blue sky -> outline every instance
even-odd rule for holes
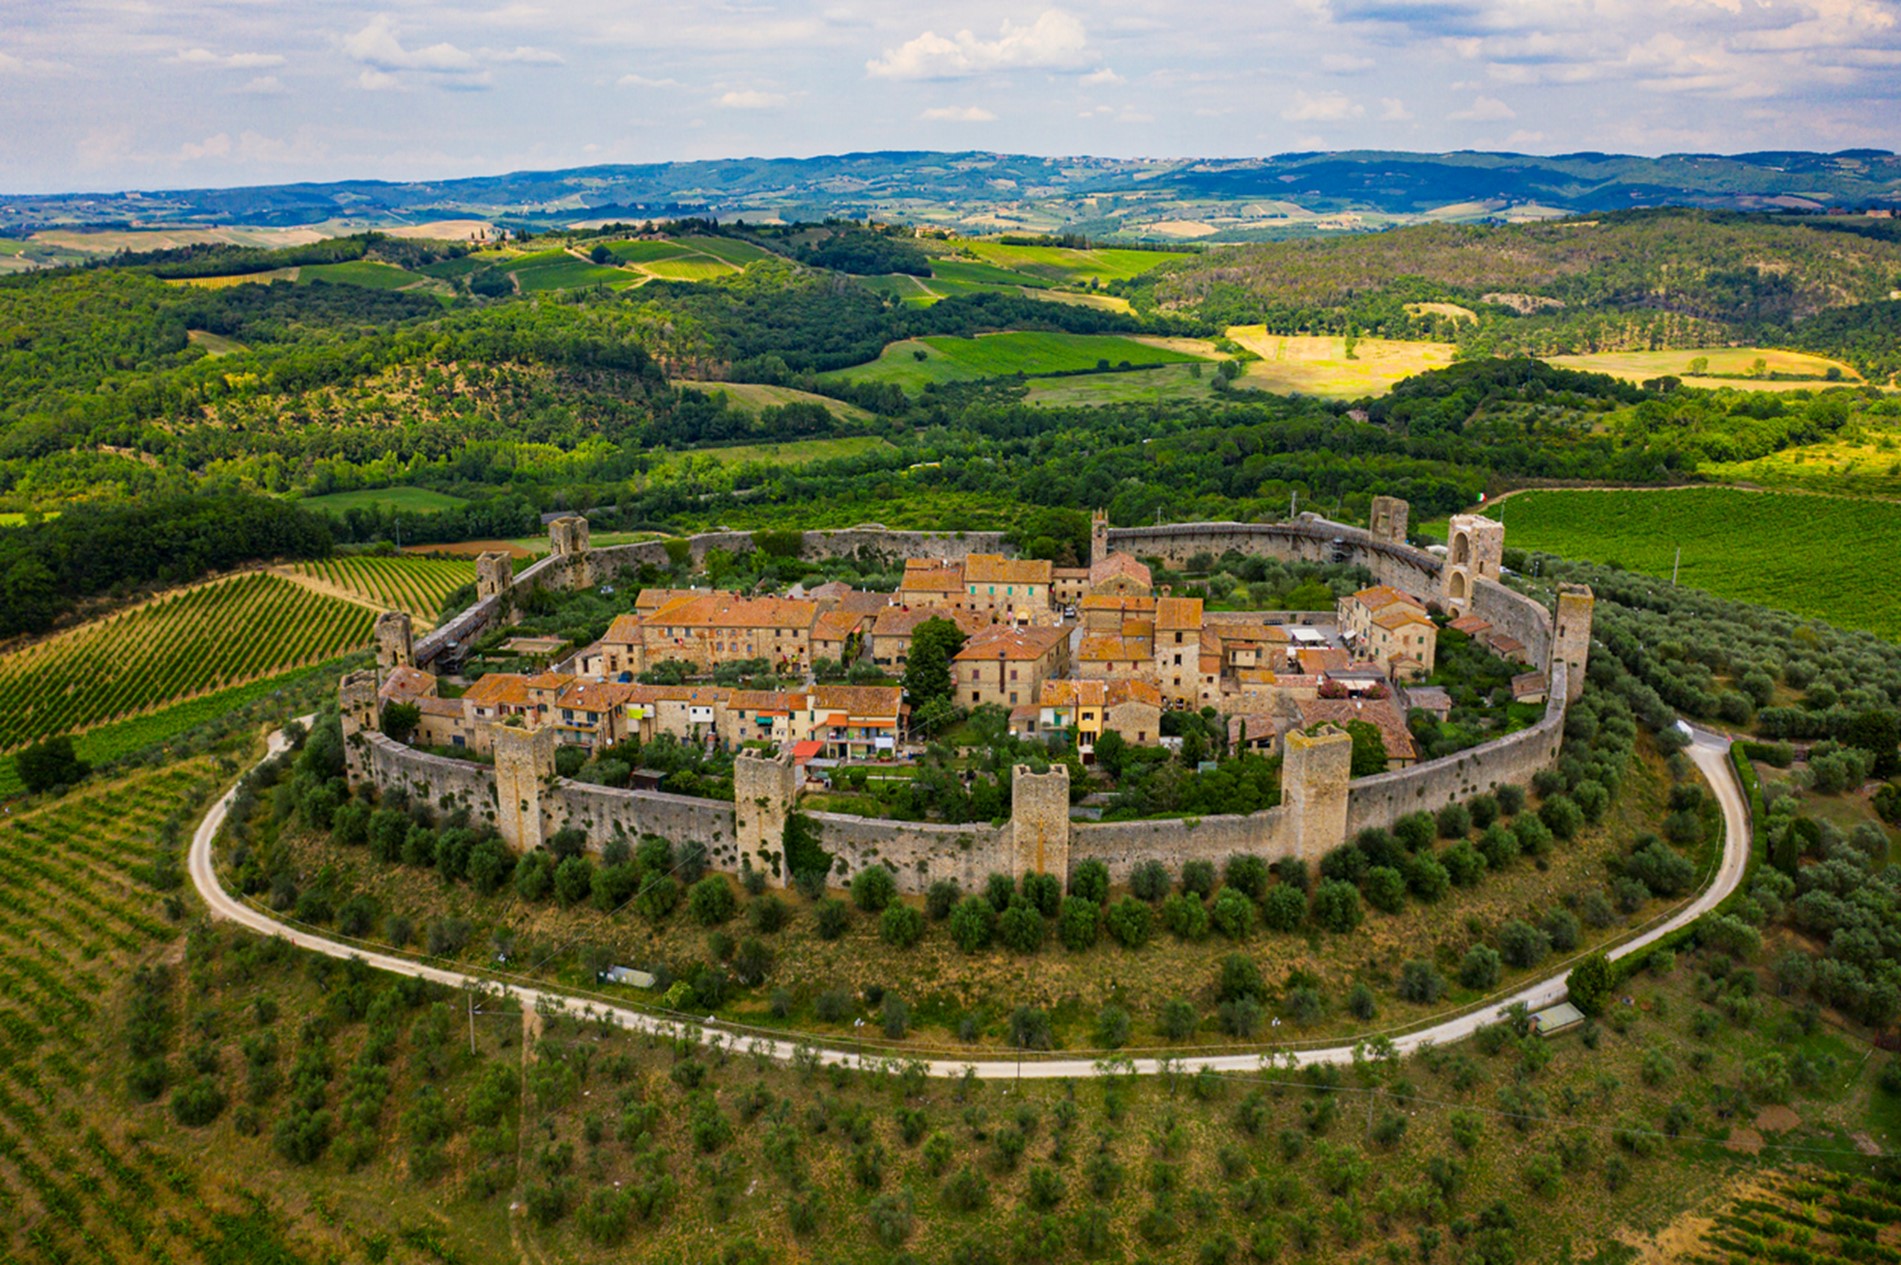
[[[594,163],[919,148],[1126,156],[1230,156],[1331,148],[1670,151],[1895,147],[1901,112],[1901,0],[1277,0],[1248,4],[1126,0],[898,5],[855,0],[666,4],[574,0],[361,4],[319,0],[0,0],[0,192],[273,183],[358,177],[420,179]]]

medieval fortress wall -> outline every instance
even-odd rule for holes
[[[1013,771],[1012,817],[1001,825],[916,823],[825,813],[806,814],[835,863],[835,882],[875,863],[891,869],[903,891],[920,892],[941,878],[974,890],[991,872],[1068,874],[1074,861],[1102,859],[1120,883],[1145,861],[1223,860],[1237,853],[1315,861],[1359,831],[1528,779],[1557,759],[1567,705],[1582,689],[1591,625],[1590,591],[1568,586],[1560,593],[1556,621],[1541,603],[1500,583],[1502,527],[1484,518],[1455,517],[1445,560],[1403,543],[1408,509],[1403,501],[1376,498],[1370,531],[1306,515],[1291,524],[1203,523],[1109,530],[1109,545],[1178,567],[1197,554],[1261,554],[1292,561],[1361,564],[1378,582],[1484,620],[1525,647],[1525,659],[1546,669],[1550,687],[1544,717],[1530,728],[1447,757],[1350,781],[1351,738],[1339,730],[1286,735],[1280,807],[1250,815],[1107,823],[1070,820],[1068,769]],[[798,795],[791,758],[742,751],[735,760],[735,803],[579,783],[555,774],[553,731],[494,726],[493,766],[421,753],[378,733],[374,683],[346,677],[342,707],[350,777],[494,825],[516,850],[539,847],[560,828],[580,828],[594,848],[647,835],[702,842],[715,869],[755,868],[785,885],[784,832]],[[414,646],[414,663],[425,665],[446,647],[506,621],[516,594],[542,587],[583,588],[668,559],[661,541],[590,550],[583,518],[552,524],[553,553],[518,575],[486,559],[479,573],[479,602]],[[1001,534],[896,532],[872,526],[804,534],[804,556],[952,557],[1004,550]],[[696,562],[714,547],[739,552],[755,547],[749,533],[712,533],[688,539]]]

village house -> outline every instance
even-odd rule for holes
[[[963,569],[966,608],[983,613],[990,613],[1007,622],[1026,624],[1049,622],[1053,618],[1052,565],[1048,560],[1012,559],[992,554],[971,554],[964,560]]]
[[[1151,745],[1159,740],[1162,703],[1160,692],[1150,681],[1129,679],[1109,681],[1072,678],[1044,681],[1036,708],[1018,709],[1029,714],[1018,736],[1069,734],[1076,743],[1078,753],[1087,761],[1104,730],[1114,730],[1129,742]]]
[[[1100,681],[1141,677],[1153,678],[1153,646],[1152,625],[1141,621],[1130,621],[1124,625],[1124,633],[1085,633],[1077,652],[1076,673],[1082,679]]]
[[[1132,619],[1146,620],[1152,625],[1155,614],[1157,599],[1148,595],[1093,594],[1083,597],[1077,605],[1080,622],[1087,632],[1117,632],[1125,621]]]
[[[804,728],[806,737],[821,742],[826,756],[839,759],[864,759],[894,752],[904,733],[904,705],[900,686],[816,685],[809,694]]]
[[[646,742],[664,733],[683,741],[702,742],[721,733],[721,721],[732,691],[729,687],[709,686],[655,686],[637,685],[632,687],[625,706],[628,727],[627,736]]]
[[[667,660],[681,660],[703,669],[722,663],[763,659],[775,666],[799,670],[809,666],[812,656],[812,635],[819,608],[815,602],[776,597],[747,597],[726,593],[682,597],[664,605],[640,620],[641,645],[637,673]]]
[[[988,616],[957,608],[889,607],[873,617],[869,632],[870,655],[875,664],[893,674],[901,674],[907,665],[912,635],[918,625],[931,618],[944,619],[953,623],[969,637],[993,625]]]
[[[629,734],[628,704],[640,687],[631,684],[596,680],[575,680],[560,692],[554,703],[557,740],[565,744],[577,745],[596,751],[623,741]]]
[[[1390,586],[1376,584],[1339,600],[1338,615],[1344,638],[1360,658],[1379,664],[1394,680],[1411,680],[1430,675],[1436,662],[1437,627],[1418,600]]]
[[[1198,706],[1201,695],[1201,630],[1204,620],[1204,604],[1201,599],[1166,597],[1157,601],[1153,645],[1153,678],[1160,687],[1167,707]]]
[[[1299,728],[1304,731],[1322,723],[1331,723],[1347,730],[1349,722],[1359,721],[1370,724],[1379,732],[1387,757],[1387,769],[1391,771],[1408,767],[1417,762],[1418,751],[1403,716],[1391,697],[1377,699],[1321,698],[1299,700],[1294,703]]]
[[[972,636],[954,658],[952,672],[956,702],[965,707],[992,705],[1015,709],[1038,698],[1042,681],[1067,674],[1069,630],[1065,627],[994,625]]]

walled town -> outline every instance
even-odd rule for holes
[[[1012,751],[1039,757],[1013,768],[1006,824],[889,821],[854,813],[810,812],[842,875],[874,861],[892,867],[912,890],[948,874],[972,881],[990,869],[1066,873],[1072,848],[1122,873],[1144,860],[1207,850],[1316,858],[1360,829],[1528,777],[1555,758],[1566,702],[1581,689],[1590,628],[1590,591],[1567,585],[1556,613],[1502,583],[1503,525],[1483,516],[1454,517],[1444,557],[1406,545],[1407,504],[1379,497],[1366,530],[1307,517],[1287,525],[1195,524],[1116,530],[1095,516],[1089,566],[1069,568],[991,551],[989,542],[862,528],[812,548],[902,557],[902,580],[893,592],[865,592],[836,581],[776,594],[642,587],[599,639],[581,647],[514,637],[509,645],[547,653],[540,671],[459,674],[471,639],[508,632],[520,604],[541,590],[612,589],[622,570],[652,559],[655,546],[589,547],[587,520],[571,516],[550,524],[551,556],[517,576],[502,555],[483,555],[478,603],[419,642],[401,611],[379,619],[377,670],[346,677],[341,692],[352,777],[456,802],[491,818],[511,846],[530,849],[561,828],[583,828],[592,843],[656,832],[702,840],[716,863],[791,878],[783,852],[786,821],[802,801],[926,753],[938,727],[927,711],[1000,716]],[[1211,725],[1221,751],[1281,761],[1277,805],[1202,821],[1105,821],[1085,805],[1071,813],[1071,782],[1105,750],[1164,749],[1177,757]],[[1215,551],[1357,565],[1370,581],[1321,611],[1233,611],[1155,586],[1152,567]],[[1412,718],[1445,718],[1453,703],[1436,674],[1444,630],[1507,666],[1510,699],[1537,720],[1459,751],[1422,761]],[[732,756],[733,802],[675,794],[663,774],[633,771],[624,789],[557,776],[560,749],[591,758],[659,741]],[[887,682],[908,677],[920,638],[945,659],[943,696],[911,699],[903,685],[820,681],[818,667]],[[723,668],[758,672],[772,688],[719,683]],[[1216,771],[1217,761],[1195,758],[1191,777]]]

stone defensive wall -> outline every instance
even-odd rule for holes
[[[1359,831],[1529,779],[1557,759],[1568,702],[1580,687],[1589,633],[1589,593],[1561,595],[1557,622],[1542,603],[1482,575],[1472,580],[1468,609],[1523,645],[1525,659],[1548,670],[1548,699],[1542,720],[1529,728],[1474,748],[1396,771],[1349,781],[1350,737],[1337,730],[1286,736],[1280,807],[1251,815],[1122,822],[1070,821],[1067,769],[1014,771],[1011,819],[1001,824],[916,823],[829,813],[805,814],[833,861],[835,883],[874,863],[889,867],[905,892],[921,892],[942,878],[974,891],[990,873],[1069,872],[1073,860],[1101,859],[1120,883],[1145,861],[1223,860],[1236,853],[1314,861]],[[735,760],[735,803],[597,786],[555,776],[553,732],[496,727],[493,767],[415,751],[376,732],[373,682],[345,680],[345,749],[353,780],[398,789],[446,813],[466,807],[475,820],[494,824],[513,848],[530,850],[564,827],[582,828],[597,851],[614,839],[653,835],[705,845],[713,868],[732,871],[749,864],[785,885],[784,833],[798,798],[791,758],[742,751]],[[1180,568],[1196,554],[1257,554],[1292,561],[1360,564],[1375,579],[1430,603],[1445,605],[1440,558],[1401,541],[1308,514],[1291,523],[1206,522],[1108,530],[1108,546]],[[464,644],[508,618],[514,592],[591,586],[669,560],[663,540],[588,549],[584,522],[570,518],[552,524],[553,553],[511,578],[500,564],[483,576],[481,600],[414,644],[414,661],[425,667],[453,641]],[[803,557],[950,558],[977,552],[1007,553],[1000,532],[894,532],[872,525],[803,533]],[[752,533],[716,532],[687,538],[696,563],[715,547],[743,553],[755,548]]]

